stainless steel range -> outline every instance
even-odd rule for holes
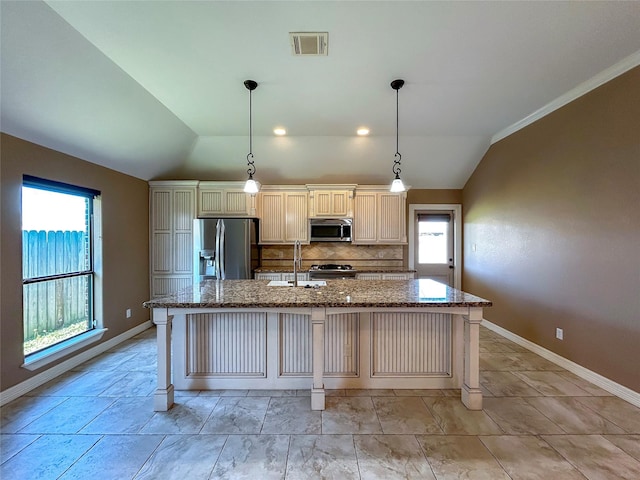
[[[357,271],[353,269],[351,265],[329,264],[325,264],[321,265],[312,265],[309,270],[309,279],[312,280],[345,279],[355,279],[356,277]]]

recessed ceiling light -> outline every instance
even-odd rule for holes
[[[286,135],[286,131],[284,128],[278,127],[276,129],[275,127],[273,131],[275,135],[281,136]]]
[[[369,129],[365,127],[360,127],[362,128],[358,128],[357,133],[357,135],[361,136],[365,136],[369,134]]]

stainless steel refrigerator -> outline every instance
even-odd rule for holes
[[[254,270],[259,267],[259,249],[257,243],[257,234],[258,224],[257,219],[223,218],[194,219],[193,237],[194,241],[194,283],[209,279],[252,279]]]

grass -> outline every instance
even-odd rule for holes
[[[87,331],[87,323],[86,320],[52,331],[40,333],[36,338],[24,342],[24,354],[28,355],[51,346],[55,344]]]

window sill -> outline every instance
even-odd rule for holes
[[[41,351],[28,356],[25,360],[21,367],[32,371],[36,370],[56,361],[65,356],[81,349],[86,346],[99,341],[107,330],[106,327],[102,329],[95,329],[67,340]]]

